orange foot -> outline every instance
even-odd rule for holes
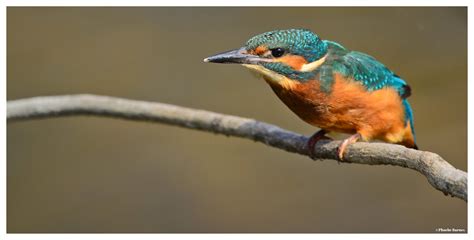
[[[312,135],[308,140],[306,146],[306,147],[311,157],[312,157],[315,155],[314,150],[314,148],[317,142],[323,139],[327,139],[332,140],[332,139],[324,135],[328,132],[326,130],[322,129]]]
[[[352,144],[356,142],[360,139],[361,139],[361,135],[358,133],[357,133],[353,135],[344,140],[340,145],[338,149],[338,156],[341,161],[343,161],[343,156],[346,149],[348,145]]]

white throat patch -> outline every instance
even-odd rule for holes
[[[284,88],[289,89],[293,89],[297,84],[298,86],[298,81],[292,80],[283,75],[277,73],[263,67],[264,66],[247,64],[241,64],[245,67],[249,69],[255,74],[259,77],[262,76],[265,81],[271,85],[278,85],[283,87]]]
[[[258,76],[266,77],[264,78],[272,81],[277,82],[287,79],[286,77],[282,75],[272,71],[262,66],[258,65],[246,64],[241,64],[245,67],[249,69]]]

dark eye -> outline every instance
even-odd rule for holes
[[[281,48],[273,48],[275,49],[271,49],[271,52],[272,56],[277,58],[283,56],[285,52],[285,50]]]

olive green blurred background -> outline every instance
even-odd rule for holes
[[[440,227],[467,228],[467,205],[464,201],[444,195],[433,188],[420,173],[399,167],[338,164],[334,161],[313,162],[307,158],[250,141],[164,125],[94,117],[69,117],[13,123],[7,125],[7,232],[433,232]],[[7,9],[7,100],[46,95],[89,93],[168,103],[258,119],[308,136],[317,130],[300,120],[280,102],[263,80],[255,78],[244,68],[234,65],[204,64],[202,59],[212,54],[239,47],[251,36],[269,30],[299,27],[312,29],[323,38],[337,41],[345,46],[374,56],[404,78],[412,86],[413,94],[410,98],[414,110],[418,144],[421,149],[438,153],[456,167],[467,171],[467,8],[187,8],[11,8]]]

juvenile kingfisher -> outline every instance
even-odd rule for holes
[[[309,30],[303,29],[288,29],[271,31],[257,35],[249,39],[243,47],[206,58],[204,62],[240,64],[261,76],[265,80],[280,99],[297,115],[306,122],[321,129],[308,140],[307,147],[311,155],[317,141],[326,138],[325,134],[331,131],[352,134],[339,145],[338,156],[342,160],[347,146],[359,140],[367,141],[375,139],[398,144],[417,149],[413,121],[413,113],[407,99],[411,94],[411,89],[405,81],[371,56],[360,52],[348,50],[340,44],[329,40],[321,40],[318,35]]]

